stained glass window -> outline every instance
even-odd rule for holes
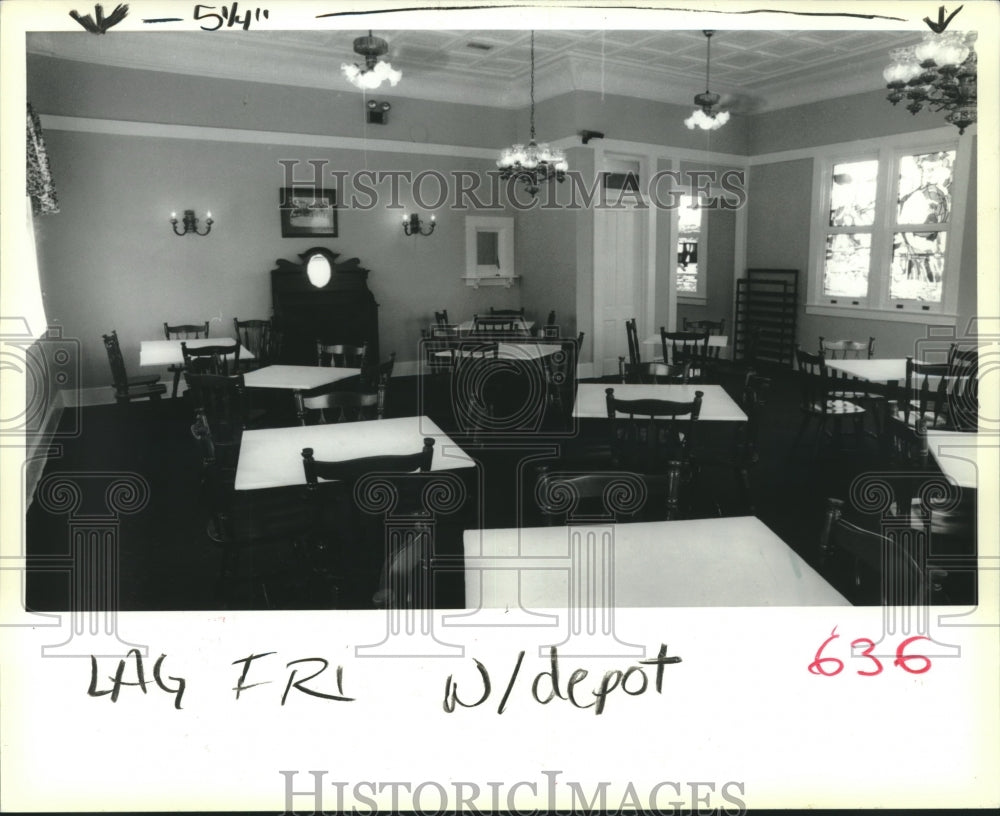
[[[678,195],[678,222],[676,288],[678,295],[698,296],[699,292],[699,253],[704,245],[702,238],[703,211],[697,198],[689,194]],[[700,264],[704,265],[703,257]]]
[[[919,144],[910,134],[861,147],[854,156],[834,155],[827,159],[817,158],[816,177],[818,196],[814,201],[810,253],[809,304],[851,310],[876,310],[914,316],[955,309],[958,290],[958,270],[953,266],[955,254],[960,251],[961,231],[954,232],[956,218],[965,219],[966,191],[959,188],[969,169],[963,146],[957,139]]]
[[[877,159],[858,162],[834,164],[832,178],[829,225],[836,227],[859,226],[870,226],[874,223],[878,163]]]
[[[871,235],[867,233],[839,233],[827,236],[824,283],[824,296],[863,297],[867,296],[871,249]]]
[[[878,168],[878,159],[836,163],[831,169],[828,227],[823,273],[823,292],[824,296],[860,298],[867,297],[871,254],[871,230],[875,220]]]
[[[896,225],[914,227],[910,230],[897,229],[893,234],[889,295],[891,300],[911,300],[933,303],[941,303],[945,264],[946,239],[952,206],[955,150],[901,156],[899,162],[896,209]],[[919,230],[917,226],[926,226],[930,229]]]

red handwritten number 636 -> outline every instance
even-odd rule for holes
[[[893,664],[909,673],[920,674],[927,672],[933,666],[928,656],[905,653],[906,648],[912,643],[919,640],[930,640],[923,636],[914,636],[902,641],[897,647]],[[844,668],[844,662],[836,657],[823,657],[824,648],[839,636],[834,626],[830,636],[821,644],[808,668],[810,673],[830,677],[839,674]],[[851,649],[865,645],[860,655],[869,659],[875,665],[872,670],[858,670],[857,674],[863,676],[876,676],[884,670],[880,660],[871,653],[875,647],[875,643],[869,638],[858,638],[851,642]],[[922,661],[917,668],[910,668],[910,661]]]

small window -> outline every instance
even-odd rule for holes
[[[676,266],[675,270],[676,292],[679,299],[694,300],[704,300],[706,289],[706,228],[705,209],[698,197],[689,193],[684,193],[677,196],[678,205],[676,212],[677,219]]]

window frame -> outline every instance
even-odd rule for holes
[[[971,158],[971,139],[958,137],[923,136],[917,133],[882,139],[858,145],[856,150],[843,149],[814,160],[811,228],[810,233],[808,287],[806,309],[808,314],[924,323],[930,317],[954,320],[957,308],[963,237]],[[896,232],[909,231],[896,222],[900,157],[954,149],[951,213],[943,231],[947,232],[941,301],[937,303],[890,298],[892,255],[892,239]],[[827,236],[846,229],[829,227],[829,209],[833,167],[839,163],[878,159],[875,214],[873,226],[859,229],[872,235],[867,295],[859,297],[823,295],[823,279]]]

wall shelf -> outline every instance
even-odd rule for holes
[[[462,279],[465,280],[467,285],[477,289],[483,286],[503,286],[506,288],[512,288],[513,284],[519,281],[521,276],[516,275],[514,276],[463,276]]]

